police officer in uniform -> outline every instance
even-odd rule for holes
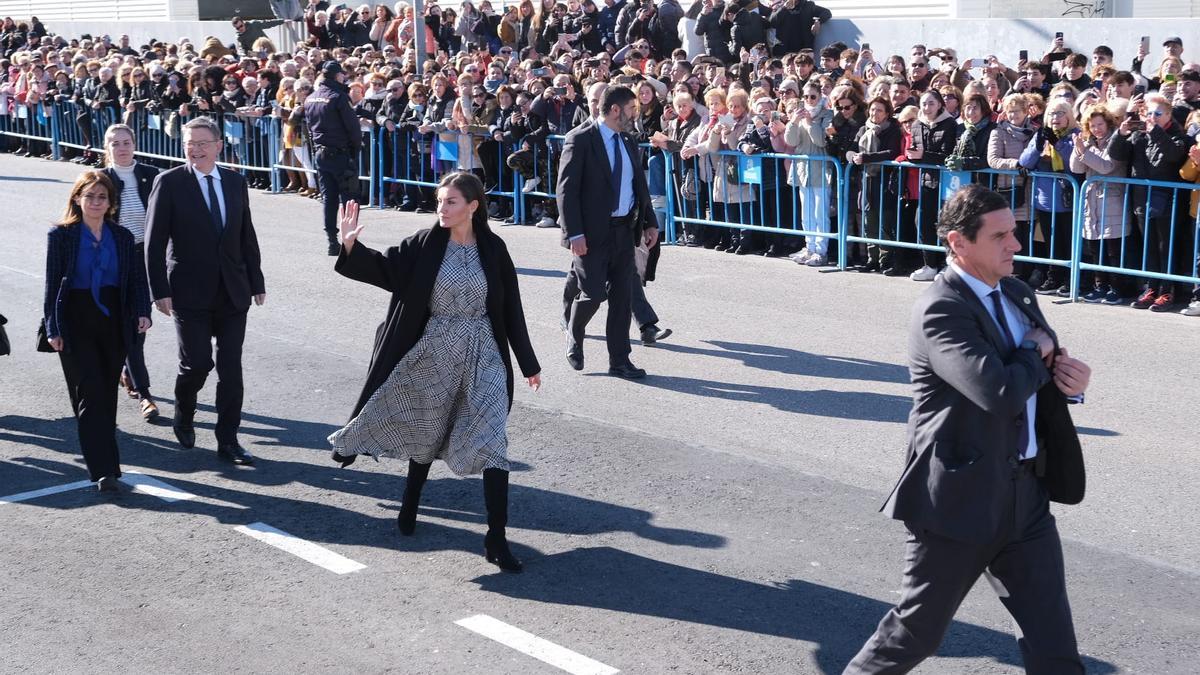
[[[304,103],[304,115],[309,124],[315,149],[314,159],[324,206],[324,226],[328,241],[328,255],[337,256],[340,248],[337,238],[337,214],[339,205],[357,197],[358,185],[358,157],[362,136],[359,119],[351,106],[345,73],[337,61],[327,61],[322,68],[322,76],[316,89]]]

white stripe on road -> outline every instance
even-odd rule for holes
[[[4,497],[0,497],[0,505],[10,503],[20,502],[40,497],[74,490],[94,485],[90,480],[83,480],[74,482],[16,494]]]
[[[133,491],[157,497],[167,502],[174,502],[195,499],[196,495],[187,492],[152,477],[137,472],[129,471],[122,476],[121,481],[133,487]]]
[[[548,664],[574,675],[612,675],[621,671],[577,653],[486,615],[481,614],[456,621],[456,624]]]
[[[303,559],[337,574],[345,574],[366,568],[366,566],[311,542],[299,538],[261,522],[256,522],[245,526],[237,526],[236,530]]]

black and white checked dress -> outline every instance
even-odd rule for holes
[[[359,414],[344,428],[328,436],[334,450],[341,455],[362,454],[414,460],[425,464],[441,457],[457,475],[478,474],[489,467],[508,470],[506,426],[508,410],[506,372],[486,311],[487,283],[475,245],[463,245],[450,240],[430,298],[431,316],[421,338],[396,366],[384,384],[369,398]]]

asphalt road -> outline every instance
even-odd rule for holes
[[[254,468],[224,466],[214,456],[213,376],[201,397],[196,450],[179,449],[168,426],[141,423],[133,401],[120,401],[122,464],[192,496],[177,502],[138,492],[105,502],[87,488],[0,505],[0,633],[6,646],[0,672],[258,672],[551,673],[563,671],[455,623],[482,613],[610,668],[630,673],[839,673],[898,594],[904,528],[875,512],[901,469],[909,395],[904,357],[909,309],[922,284],[691,249],[668,249],[648,295],[674,336],[656,348],[634,347],[633,360],[651,374],[637,384],[609,378],[602,341],[590,340],[583,374],[566,366],[557,311],[567,257],[553,230],[500,228],[518,267],[528,322],[544,369],[544,387],[537,394],[519,386],[509,428],[513,472],[509,537],[527,566],[523,575],[501,575],[481,557],[484,522],[481,483],[434,466],[414,538],[397,537],[394,520],[403,486],[402,463],[361,461],[344,470],[329,462],[325,437],[344,422],[360,388],[386,295],[335,275],[325,251],[317,201],[255,193],[251,200],[264,257],[268,302],[251,310],[246,346],[243,444],[261,459]],[[1083,305],[1051,304],[1045,310],[1067,346],[1095,369],[1086,405],[1073,408],[1089,466],[1089,497],[1078,507],[1056,507],[1079,641],[1092,673],[1195,673],[1200,655],[1200,506],[1200,445],[1195,434],[1197,319]],[[33,332],[41,310],[45,228],[61,213],[76,166],[1,155],[0,308],[17,353],[0,360],[0,497],[85,480],[61,372],[54,357],[33,352]],[[919,673],[1020,673],[1011,621],[986,582],[969,595],[937,656]],[[341,575],[253,538],[237,527],[265,523],[366,567]],[[146,346],[154,390],[170,416],[175,334],[159,314]],[[431,223],[433,217],[364,210],[365,244],[382,248]]]

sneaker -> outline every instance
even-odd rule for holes
[[[548,217],[543,217],[537,222],[536,227],[544,229],[549,228],[554,228],[558,227],[557,223],[552,219]]]
[[[1111,292],[1107,286],[1096,286],[1089,292],[1082,297],[1082,300],[1087,303],[1095,304],[1099,303],[1105,299],[1107,295]]]
[[[801,262],[811,255],[807,247],[805,247],[798,251],[787,256],[789,259],[794,260]]]
[[[926,265],[915,271],[908,276],[911,280],[924,282],[933,281],[936,277],[939,271],[934,268]]]
[[[1180,313],[1186,316],[1200,316],[1200,300],[1191,301],[1188,306],[1180,311]]]
[[[1130,304],[1130,299],[1121,295],[1116,290],[1109,290],[1101,302],[1107,305],[1126,305]]]
[[[522,193],[529,193],[535,191],[538,187],[540,183],[540,178],[535,176],[523,184],[522,189]]]
[[[1172,294],[1168,292],[1160,295],[1149,308],[1151,312],[1167,312],[1175,310]]]
[[[826,256],[816,255],[811,255],[808,259],[804,264],[811,267],[821,267],[827,265],[827,260]]]
[[[1130,306],[1136,309],[1146,309],[1155,303],[1157,294],[1155,290],[1151,289],[1147,289],[1143,294],[1136,299]]]
[[[1059,286],[1055,289],[1054,294],[1060,297],[1070,297],[1070,289],[1069,285],[1064,284]]]
[[[1035,288],[1035,292],[1039,294],[1049,294],[1051,295],[1056,294],[1061,285],[1057,280],[1048,277],[1042,284]]]

